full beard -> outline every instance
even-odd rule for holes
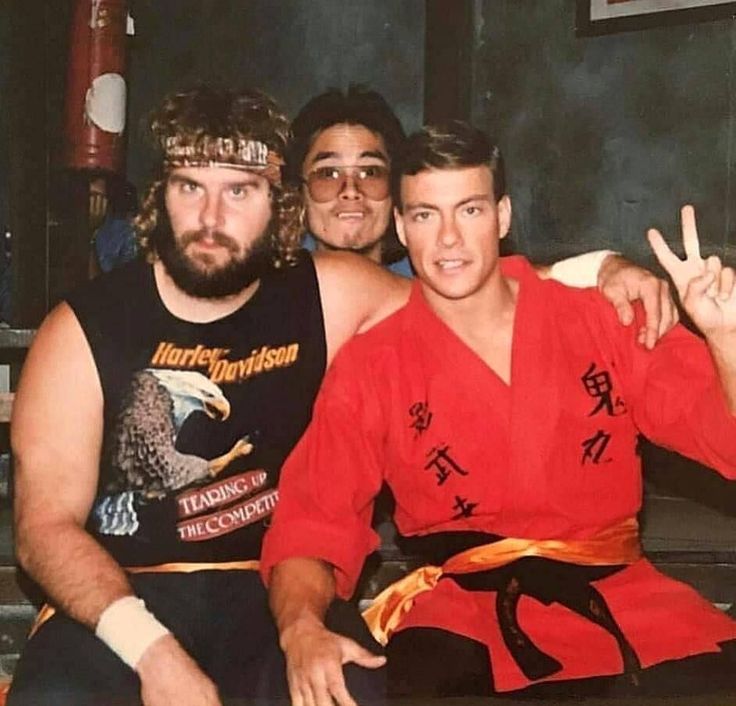
[[[227,235],[218,231],[211,232],[203,229],[184,233],[178,242],[172,230],[167,217],[156,228],[154,239],[155,250],[170,277],[177,286],[187,294],[198,298],[211,299],[225,298],[239,293],[261,277],[271,267],[273,260],[269,239],[268,228],[245,252],[240,252],[237,244]],[[186,254],[187,246],[206,237],[212,239],[215,243],[227,249],[231,256],[230,260],[224,265],[218,266],[210,265],[208,255],[202,255],[198,261]]]

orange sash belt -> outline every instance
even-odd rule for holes
[[[413,605],[415,598],[422,593],[433,590],[443,574],[463,574],[489,570],[503,566],[523,557],[536,556],[563,562],[588,566],[601,566],[635,563],[641,556],[637,519],[632,517],[606,529],[591,538],[578,540],[547,539],[543,540],[508,538],[469,549],[449,558],[442,566],[427,565],[416,570],[389,586],[377,596],[371,606],[363,612],[363,617],[375,639],[384,646]]]
[[[259,570],[259,560],[245,560],[243,561],[217,562],[173,562],[150,566],[124,567],[125,571],[132,574],[151,573],[191,573],[201,571],[208,571]],[[48,603],[43,603],[29,632],[29,638],[47,621],[56,613],[56,608]]]

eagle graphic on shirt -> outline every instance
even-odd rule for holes
[[[190,485],[210,480],[222,472],[236,458],[249,454],[254,449],[247,436],[239,439],[227,453],[210,460],[177,450],[176,443],[179,432],[190,415],[200,413],[215,421],[223,421],[230,416],[230,404],[218,386],[199,372],[149,368],[137,372],[133,377],[116,421],[107,458],[116,475],[106,488],[107,494],[96,503],[93,513],[100,534],[133,535],[139,526],[136,508],[138,503],[163,497],[169,493]]]

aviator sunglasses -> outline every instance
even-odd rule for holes
[[[346,185],[348,178],[352,178],[355,188],[367,198],[374,200],[383,200],[389,196],[389,169],[382,165],[342,165],[340,166],[327,166],[319,167],[308,173],[304,179],[313,200],[317,202],[326,202],[335,199]]]

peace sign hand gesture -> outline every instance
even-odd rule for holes
[[[678,292],[682,305],[694,323],[708,339],[717,339],[725,335],[736,334],[736,289],[734,285],[736,278],[733,268],[724,267],[718,257],[711,256],[704,260],[701,256],[693,206],[686,205],[681,210],[682,235],[686,257],[683,261],[671,250],[658,230],[650,229],[647,234],[649,242],[658,260],[671,277]]]

